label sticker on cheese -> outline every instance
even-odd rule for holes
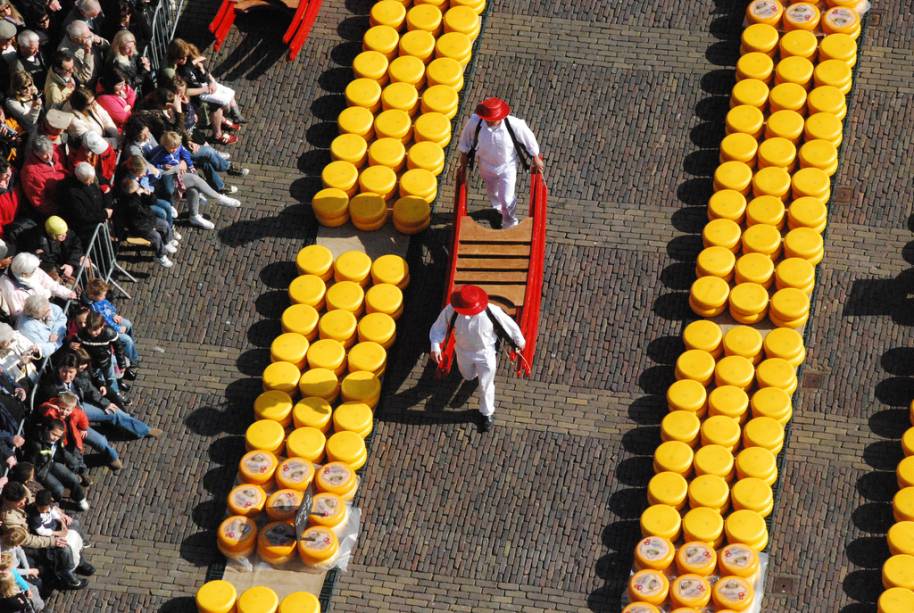
[[[275,457],[260,450],[247,453],[242,460],[247,471],[253,474],[266,474],[273,466],[275,461]]]
[[[294,457],[286,459],[282,462],[276,472],[276,476],[277,480],[283,487],[302,490],[306,489],[310,483],[313,475],[313,467],[311,463],[303,458]]]
[[[637,549],[639,555],[646,561],[654,562],[665,558],[669,555],[670,549],[667,540],[657,537],[652,536],[642,539],[639,543]]]
[[[795,23],[806,23],[815,19],[818,15],[818,11],[813,5],[805,3],[801,3],[792,5],[786,9],[785,18],[786,18]]]
[[[250,521],[242,517],[234,517],[227,521],[222,523],[222,534],[226,539],[238,542],[243,540],[253,532],[253,527]]]
[[[338,462],[332,462],[322,467],[319,473],[319,481],[323,484],[336,488],[342,487],[351,481],[353,474],[352,470],[345,464]]]
[[[714,588],[714,593],[715,599],[718,605],[730,608],[736,607],[742,609],[746,604],[750,603],[753,597],[753,592],[751,586],[744,579],[737,577],[730,576],[719,579]]]
[[[835,7],[826,12],[825,19],[828,24],[834,28],[846,28],[855,25],[858,20],[857,14],[851,9],[840,7]]]
[[[235,487],[230,493],[228,499],[228,505],[231,512],[238,515],[251,515],[260,511],[263,507],[266,497],[262,488],[256,485],[245,484]]]
[[[750,4],[749,11],[752,16],[758,18],[768,18],[773,17],[778,14],[780,7],[776,0],[756,0]]]
[[[267,501],[266,512],[271,519],[290,519],[294,516],[300,505],[303,497],[302,492],[292,489],[282,489],[271,494]]]

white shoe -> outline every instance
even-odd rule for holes
[[[225,195],[237,193],[239,188],[235,185],[225,185],[221,193]]]
[[[242,206],[239,200],[224,195],[220,195],[218,202],[220,205],[232,208],[236,208]]]
[[[182,240],[183,237],[177,231],[173,231],[173,237],[175,241],[179,241]]]
[[[518,225],[519,222],[517,218],[511,217],[503,220],[502,229],[509,229],[513,227]]]
[[[172,206],[170,207],[172,214],[173,217],[177,217],[179,216],[179,212],[178,211],[175,207]]]
[[[211,230],[215,228],[214,224],[200,215],[196,215],[190,217],[189,221],[191,225],[199,227],[204,229]]]
[[[177,252],[178,251],[178,247],[175,241],[171,241],[173,242],[168,243],[164,248],[168,253],[173,254]]]
[[[86,498],[83,499],[77,502],[77,506],[78,506],[80,510],[85,511],[89,510],[90,506]]]
[[[208,198],[203,193],[199,193],[199,197],[198,195],[200,205],[201,204],[205,204],[208,202]]]
[[[166,268],[170,268],[173,266],[173,262],[165,255],[160,258],[156,259],[157,263]],[[167,251],[167,246],[166,249]]]

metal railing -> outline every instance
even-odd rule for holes
[[[186,0],[161,0],[155,8],[151,29],[152,33],[149,44],[144,53],[149,58],[153,73],[157,73],[164,64],[168,45],[171,41],[177,28],[178,20]]]

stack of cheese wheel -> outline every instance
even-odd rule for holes
[[[265,586],[254,586],[249,588],[239,596],[236,605],[237,613],[272,613],[277,610],[279,603],[279,597],[273,589]]]
[[[899,488],[892,501],[893,516],[895,521],[886,534],[890,557],[884,562],[882,570],[882,581],[884,590],[878,601],[878,611],[888,613],[910,610],[914,603],[914,399],[909,406],[909,421],[911,426],[902,434],[901,449],[904,457],[896,466],[896,479]]]
[[[363,51],[354,58],[352,67],[355,78],[345,89],[347,107],[338,117],[339,136],[330,145],[331,161],[322,171],[323,190],[313,198],[312,207],[319,224],[337,227],[350,221],[361,231],[374,231],[384,226],[388,216],[387,205],[398,199],[420,199],[428,205],[437,197],[437,177],[444,169],[445,160],[444,149],[451,140],[451,122],[459,109],[459,93],[464,85],[463,71],[471,59],[473,42],[479,35],[485,0],[459,0],[410,4],[396,0],[382,0],[371,6],[370,25],[363,38]],[[414,206],[394,206],[394,226],[400,232],[414,234],[428,227],[429,215],[425,208]]]
[[[250,555],[256,547],[257,535],[257,526],[252,518],[238,515],[231,515],[221,523],[217,531],[217,546],[222,554],[231,559],[239,559]]]
[[[416,234],[428,228],[431,222],[431,207],[429,201],[422,197],[407,195],[399,198],[394,204],[393,209],[393,222],[396,229],[403,234]]]
[[[206,583],[199,588],[195,596],[195,602],[199,613],[231,613],[235,608],[235,604],[237,597],[237,592],[234,586],[226,580],[214,580]]]
[[[630,596],[646,607],[745,610],[753,606],[759,554],[769,543],[765,519],[773,511],[778,456],[783,450],[785,429],[793,414],[792,397],[798,385],[796,372],[806,358],[802,329],[808,322],[817,266],[824,254],[822,235],[827,223],[832,176],[836,173],[848,92],[853,83],[850,68],[856,64],[858,21],[852,1],[830,0],[827,7],[813,3],[751,0],[746,9],[748,27],[744,30],[733,90],[705,225],[689,300],[692,311],[701,318],[683,329],[684,352],[675,360],[675,381],[666,392],[669,412],[661,423],[661,442],[653,457],[654,476],[647,488],[649,505],[640,518],[643,543],[636,552],[636,573],[629,585]],[[899,493],[892,504],[899,527],[890,534],[891,559],[883,571],[886,610],[910,610],[914,597],[914,480],[914,459],[898,468]],[[914,426],[901,442],[906,455],[914,456]],[[663,544],[669,542],[680,552],[674,572]],[[668,585],[651,573],[664,572]],[[707,560],[716,554],[717,568]]]

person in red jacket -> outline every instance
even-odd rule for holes
[[[59,160],[55,159],[53,143],[46,136],[37,136],[20,173],[23,192],[31,206],[44,218],[58,213],[57,190],[58,184],[68,176],[67,170]]]
[[[64,439],[66,447],[82,455],[86,444],[105,456],[109,466],[113,470],[119,470],[123,465],[114,449],[104,435],[91,428],[87,415],[78,404],[78,397],[73,393],[64,391],[40,405],[36,412],[39,419],[46,423],[55,420],[63,421],[66,425],[66,430]]]
[[[107,193],[111,191],[117,167],[117,153],[110,145],[108,140],[94,132],[87,132],[79,140],[81,145],[77,148],[71,148],[70,152],[71,170],[75,170],[76,166],[81,162],[87,162],[95,169],[100,188],[103,193]]]
[[[13,170],[9,163],[4,159],[0,159],[0,238],[4,237],[4,229],[15,220],[18,213],[20,198],[19,188],[15,183],[13,177]]]
[[[119,69],[115,67],[108,70],[99,80],[97,102],[106,110],[117,127],[121,135],[125,125],[129,118],[136,103],[137,94],[128,82],[128,77]]]

